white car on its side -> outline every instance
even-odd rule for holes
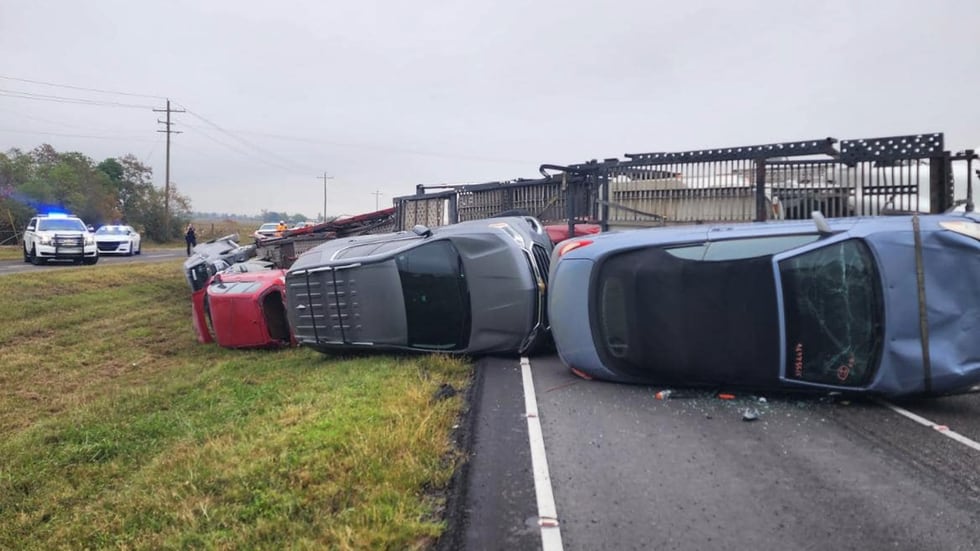
[[[141,254],[141,236],[133,227],[126,225],[103,225],[95,233],[95,240],[100,254],[121,254],[129,256]]]

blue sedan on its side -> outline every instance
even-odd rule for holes
[[[883,396],[938,395],[968,392],[980,382],[980,217],[976,214],[914,215],[826,220],[816,212],[813,220],[648,229],[575,238],[555,246],[550,270],[549,315],[556,347],[563,362],[584,376],[614,381],[670,385],[864,392]]]

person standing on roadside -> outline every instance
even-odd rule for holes
[[[195,229],[191,223],[189,223],[185,232],[186,250],[188,256],[190,256],[193,249],[196,245],[196,233]]]

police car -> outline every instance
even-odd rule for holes
[[[36,216],[30,219],[24,234],[24,261],[39,265],[43,264],[49,260],[71,260],[78,264],[94,265],[98,260],[99,256],[95,238],[81,219],[73,215],[61,213],[50,213]]]

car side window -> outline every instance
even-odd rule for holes
[[[36,222],[37,222],[36,218],[32,218],[29,222],[27,227],[26,230],[29,231],[34,231],[36,227]]]
[[[801,235],[785,235],[711,241],[699,244],[667,248],[667,252],[675,257],[689,260],[710,261],[725,261],[754,258],[773,255],[811,243],[819,239],[819,234],[803,234]]]

